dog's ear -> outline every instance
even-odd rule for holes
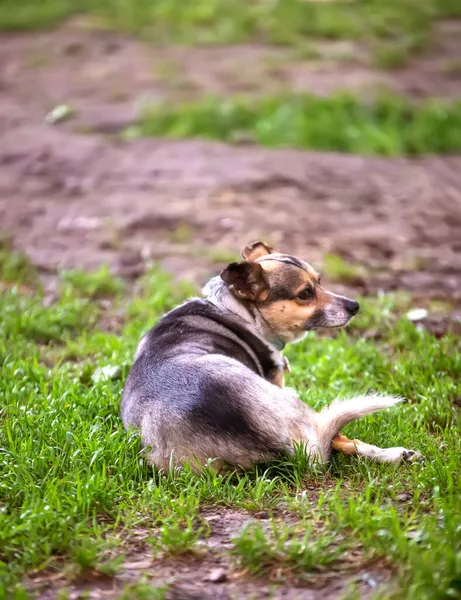
[[[261,265],[258,263],[244,261],[242,262],[235,262],[230,264],[222,271],[220,275],[223,280],[239,298],[253,301],[260,300],[264,300],[267,296],[269,291],[269,287],[264,275]]]
[[[260,241],[256,241],[248,245],[242,250],[241,254],[242,258],[247,261],[252,262],[263,256],[276,252],[270,245],[264,242]]]

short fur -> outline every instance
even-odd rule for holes
[[[121,416],[126,429],[133,426],[140,430],[143,446],[149,447],[149,460],[157,467],[166,469],[171,464],[189,464],[196,469],[212,460],[216,466],[231,465],[249,468],[256,463],[272,459],[282,453],[293,452],[294,443],[302,443],[313,458],[326,462],[333,448],[350,453],[360,453],[361,442],[337,436],[341,428],[351,421],[398,403],[400,398],[375,394],[336,401],[319,414],[301,401],[293,390],[282,387],[286,362],[281,352],[285,344],[302,338],[307,331],[321,327],[344,326],[358,310],[358,302],[324,291],[318,275],[311,266],[297,258],[275,252],[269,245],[258,241],[242,250],[243,261],[231,264],[204,288],[205,299],[192,299],[167,314],[140,342],[123,393]],[[390,454],[380,454],[380,460],[401,460],[409,451],[397,448]],[[374,446],[365,445],[369,456]]]

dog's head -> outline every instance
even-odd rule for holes
[[[280,253],[263,242],[255,242],[242,250],[242,261],[229,264],[221,273],[221,277],[234,295],[257,311],[268,329],[281,340],[286,343],[301,339],[307,331],[322,328],[341,327],[346,325],[359,310],[358,302],[332,293],[324,289],[320,281],[320,277],[310,265],[296,257]]]

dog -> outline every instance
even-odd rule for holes
[[[264,242],[256,242],[242,249],[242,261],[231,263],[203,289],[204,299],[194,298],[167,313],[140,341],[123,391],[121,415],[125,428],[138,428],[150,463],[160,469],[188,464],[193,470],[211,464],[218,469],[233,467],[248,469],[258,463],[270,461],[285,453],[293,453],[296,444],[304,446],[312,459],[322,463],[328,460],[333,450],[367,457],[382,462],[414,461],[422,457],[418,452],[400,447],[382,449],[356,439],[351,440],[339,433],[342,427],[354,420],[392,406],[403,400],[398,397],[373,394],[335,401],[319,413],[298,398],[294,390],[284,387],[284,372],[289,368],[282,351],[286,344],[300,340],[310,331],[320,328],[336,328],[346,326],[359,310],[359,302],[325,290],[318,274],[309,264],[293,256],[280,253]]]

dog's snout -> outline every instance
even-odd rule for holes
[[[358,313],[360,306],[358,302],[354,300],[350,300],[348,299],[346,303],[346,309],[348,313],[352,316],[356,315]]]

